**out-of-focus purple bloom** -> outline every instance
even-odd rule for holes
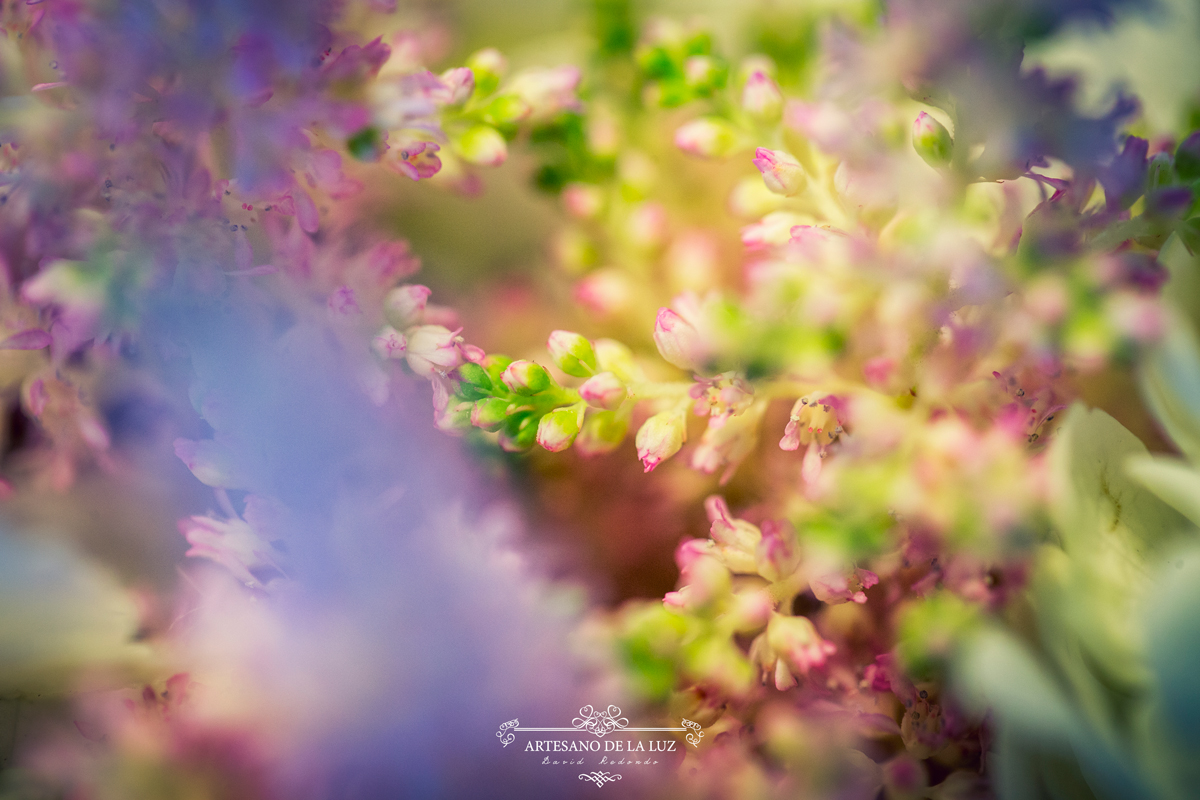
[[[1129,136],[1125,141],[1122,151],[1100,170],[1097,176],[1105,192],[1106,206],[1109,211],[1121,211],[1129,208],[1144,191],[1147,169],[1148,141],[1139,137]]]

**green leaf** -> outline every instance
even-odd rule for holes
[[[1200,526],[1200,471],[1173,459],[1135,456],[1127,461],[1126,468],[1129,475],[1193,522]]]
[[[1177,313],[1169,313],[1166,336],[1148,353],[1139,376],[1143,396],[1154,415],[1174,442],[1193,463],[1200,463],[1200,347],[1190,326]]]
[[[1076,403],[1070,410],[1049,455],[1051,474],[1059,494],[1051,513],[1063,536],[1066,552],[1074,555],[1106,544],[1105,534],[1115,535],[1138,556],[1144,558],[1148,551],[1166,538],[1188,527],[1186,520],[1176,511],[1130,478],[1125,471],[1126,462],[1132,457],[1149,455],[1143,443],[1105,412]],[[1133,537],[1125,537],[1119,532],[1123,526]]]

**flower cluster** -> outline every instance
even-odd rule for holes
[[[0,631],[0,690],[36,704],[41,692],[78,695],[43,712],[63,723],[16,747],[27,779],[69,796],[303,797],[421,795],[574,796],[550,774],[483,748],[500,720],[576,707],[585,685],[645,717],[687,721],[691,747],[670,777],[625,775],[629,796],[979,798],[1042,791],[1064,796],[1186,797],[1196,752],[1194,680],[1200,422],[1195,269],[1200,252],[1200,130],[1155,127],[1125,91],[1085,111],[1074,79],[1039,67],[1026,49],[1142,9],[1138,0],[859,0],[740,8],[742,33],[718,36],[701,20],[643,19],[639,2],[591,0],[589,52],[575,64],[513,68],[499,49],[467,41],[454,65],[440,16],[387,1],[45,0],[0,8],[0,410],[0,497],[29,538],[0,532],[2,594],[15,622]],[[609,527],[572,550],[617,552],[645,584],[564,570],[628,601],[610,608],[544,582],[544,552],[521,541],[507,490],[528,512],[621,508],[623,521],[674,514],[683,541]],[[1180,460],[1151,456],[1133,433],[1088,403],[1103,403],[1149,441],[1156,435],[1129,375]],[[442,266],[461,244],[505,253],[464,281]],[[54,525],[83,529],[79,549],[39,539]],[[507,231],[488,216],[510,202],[529,230]],[[655,495],[652,515],[626,488],[624,471]],[[412,209],[453,218],[429,227]],[[134,538],[96,545],[112,529]]]

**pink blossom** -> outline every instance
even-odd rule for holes
[[[390,326],[387,326],[372,339],[372,348],[381,358],[388,359],[397,358],[405,353],[407,346],[407,341],[404,335]]]
[[[405,354],[409,367],[418,375],[429,378],[438,373],[445,373],[462,363],[462,355],[458,348],[459,339],[457,331],[451,331],[439,325],[421,325],[408,331]]]
[[[441,148],[434,142],[415,142],[404,146],[394,151],[394,157],[387,159],[386,163],[397,171],[415,181],[425,178],[429,178],[438,173],[442,166],[441,160],[434,154]]]
[[[818,600],[831,605],[850,601],[862,605],[868,601],[864,590],[878,584],[879,578],[875,573],[864,569],[856,569],[848,573],[829,573],[810,579],[810,587]]]

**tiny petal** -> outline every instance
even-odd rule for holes
[[[42,329],[32,328],[20,332],[10,336],[0,342],[0,349],[7,350],[35,350],[42,349],[50,345],[53,341],[51,335]]]

